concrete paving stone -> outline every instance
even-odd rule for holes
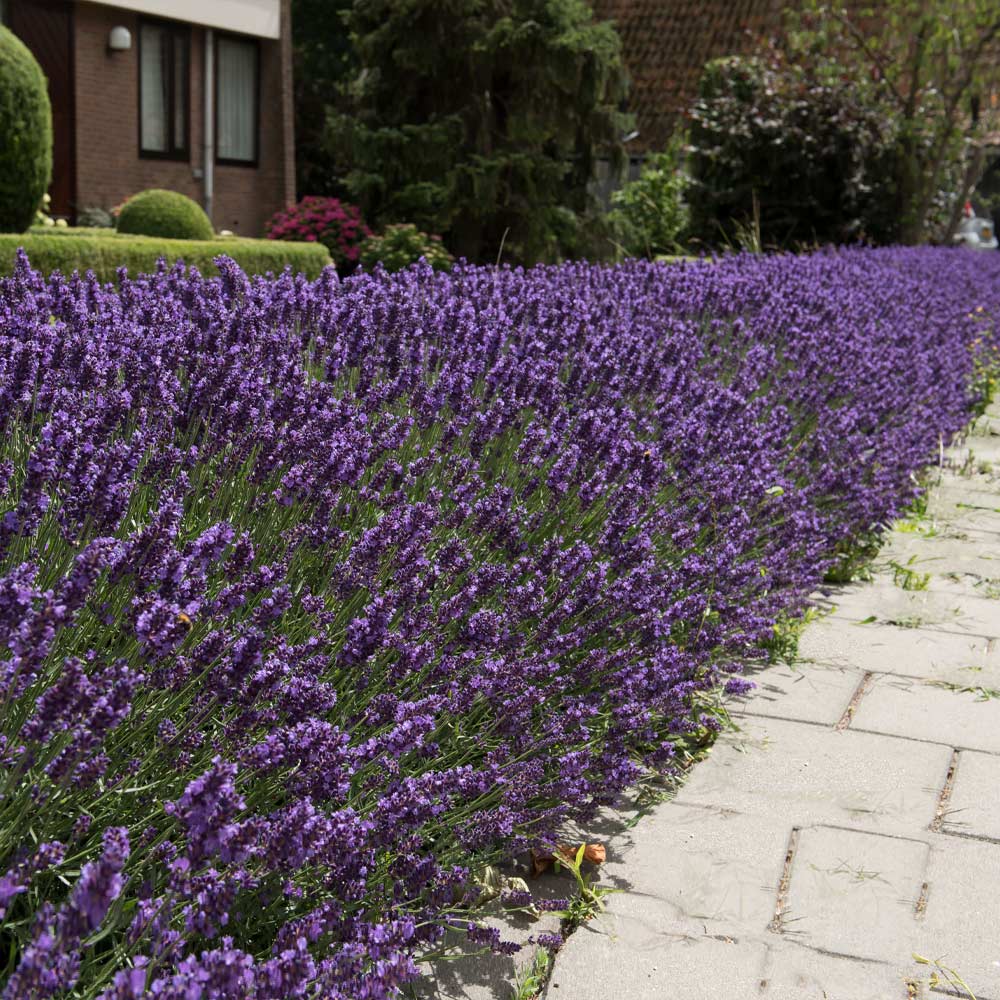
[[[696,767],[678,794],[678,803],[729,808],[750,815],[783,819],[789,826],[828,823],[880,832],[907,835],[925,830],[935,815],[938,795],[946,777],[952,751],[946,746],[913,742],[902,745],[897,738],[845,730],[841,732],[806,724],[778,720],[746,718],[739,733],[722,738],[707,759]]]
[[[992,435],[988,436],[977,436],[966,440],[962,447],[953,449],[946,453],[946,464],[949,459],[960,469],[967,456],[971,454],[973,461],[973,468],[978,473],[981,467],[980,463],[993,463],[1000,462],[1000,438]]]
[[[1000,843],[1000,757],[969,751],[962,751],[959,757],[952,793],[948,804],[943,826],[944,832],[991,838]]]
[[[980,511],[984,513],[1000,513],[1000,483],[994,485],[984,482],[978,482],[971,484],[956,477],[929,491],[926,504],[929,515],[933,517],[936,512],[941,512],[963,516],[965,512]]]
[[[956,526],[943,522],[939,526],[940,532],[939,537],[941,541],[961,543],[966,546],[972,552],[983,553],[996,553],[1000,548],[1000,535],[996,532],[973,529],[961,529]]]
[[[831,599],[836,606],[830,617],[857,623],[873,616],[882,623],[901,623],[915,627],[930,627],[941,630],[977,635],[1000,636],[1000,601],[954,593],[945,593],[930,591],[908,591],[890,583],[872,585],[838,594]]]
[[[972,537],[964,534],[951,523],[950,518],[929,517],[922,520],[898,520],[894,529],[885,536],[877,558],[881,562],[903,546],[922,546],[930,553],[936,549],[944,549],[943,555],[968,554],[970,540],[973,550],[981,548],[991,551],[995,555],[997,551],[997,533],[974,528],[969,529]]]
[[[951,543],[962,555],[958,557],[946,558],[933,555],[941,550],[927,544],[922,552],[917,548],[889,546],[883,550],[884,560],[880,555],[878,582],[893,583],[893,563],[922,576],[926,583],[924,590],[933,594],[975,597],[996,600],[1000,599],[1000,542],[994,548],[992,557],[985,551],[973,556],[968,543]],[[836,601],[836,595],[831,595],[829,600]]]
[[[934,523],[945,523],[962,528],[995,533],[1000,531],[1000,496],[990,491],[964,491],[957,489],[946,492],[936,490],[928,500],[926,515]]]
[[[930,590],[944,590],[942,583],[969,595],[995,599],[1000,593],[1000,544],[995,549],[996,555],[970,555],[967,547],[962,544],[963,555],[925,556],[910,548],[904,548],[892,556],[902,564],[906,564],[912,554],[918,558],[908,567],[917,572],[930,574]]]
[[[1000,531],[1000,512],[996,511],[997,501],[994,497],[991,508],[979,505],[963,507],[953,505],[929,506],[928,513],[937,525],[945,525],[950,531],[984,533],[996,538]]]
[[[613,839],[608,848],[608,862],[599,869],[599,884],[626,890],[607,898],[610,912],[631,912],[637,898],[651,898],[674,908],[678,919],[690,922],[709,933],[722,934],[742,932],[749,927],[763,931],[773,917],[778,883],[781,877],[790,827],[781,818],[765,819],[726,811],[708,811],[671,802],[644,819],[631,831],[632,841],[620,847]]]
[[[889,676],[877,677],[856,708],[851,724],[852,729],[944,743],[950,746],[974,749],[1000,754],[1000,698],[982,697],[974,691],[954,690],[925,682]],[[967,684],[974,685],[979,681],[971,674]]]
[[[467,947],[462,935],[452,934],[450,940],[458,954],[467,949],[468,955],[432,963],[421,979],[409,986],[409,996],[417,1000],[512,1000],[517,977],[530,967],[536,948],[526,942],[542,932],[558,933],[561,919],[554,913],[544,913],[535,921],[523,915],[506,913],[495,903],[478,916],[482,923],[499,929],[503,940],[522,944],[522,950],[512,956],[483,953],[479,946]]]
[[[798,649],[801,660],[853,668],[864,671],[886,672],[965,684],[973,677],[982,685],[1000,687],[1000,642],[991,642],[984,638],[924,629],[908,629],[876,623],[860,625],[839,619],[827,618],[808,626],[800,640]]]
[[[797,664],[793,666],[778,665],[747,675],[757,686],[744,697],[734,698],[730,704],[730,711],[736,719],[745,714],[782,717],[802,721],[833,725],[839,721],[864,675],[863,671],[850,666],[819,664]]]
[[[1000,870],[1000,846],[942,835],[935,840],[928,867],[928,887],[926,913],[917,930],[911,951],[956,970],[980,1000],[1000,1000],[1000,894],[997,887]],[[913,974],[927,978],[928,968],[915,965]]]
[[[898,954],[912,936],[930,849],[925,841],[822,826],[801,829],[791,871],[782,925],[784,936],[825,951],[879,961]]]
[[[603,915],[577,930],[559,952],[544,1000],[741,1000],[759,997],[766,959],[766,945],[759,942],[727,941],[663,931],[647,917]]]
[[[997,476],[977,473],[971,476],[960,475],[952,471],[945,471],[939,476],[933,476],[924,497],[929,502],[951,499],[962,500],[961,494],[976,497],[1000,496],[1000,480]]]
[[[770,949],[766,971],[767,986],[759,995],[767,1000],[872,1000],[903,1000],[907,997],[904,971],[893,966],[861,959],[826,955],[810,949],[791,945],[781,945]]]
[[[1000,414],[995,407],[991,407],[974,421],[971,426],[968,433],[968,438],[1000,436]]]

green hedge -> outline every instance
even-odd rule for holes
[[[12,273],[17,248],[24,246],[33,267],[47,274],[57,269],[67,275],[75,271],[93,270],[100,281],[115,281],[118,267],[125,266],[132,275],[155,270],[159,258],[166,258],[169,263],[178,260],[197,267],[203,274],[214,275],[218,273],[212,259],[222,254],[231,257],[249,274],[262,274],[268,271],[279,272],[288,265],[314,279],[331,260],[329,253],[322,244],[223,237],[210,240],[177,240],[121,234],[104,230],[72,228],[39,228],[23,234],[0,234],[0,276]]]

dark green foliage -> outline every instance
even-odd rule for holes
[[[899,234],[891,169],[894,133],[873,92],[854,81],[817,74],[811,67],[788,62],[772,51],[766,59],[730,57],[708,63],[701,81],[699,97],[692,111],[689,203],[692,234],[711,246],[730,244],[759,211],[759,235],[764,247],[860,241],[892,242]]]
[[[248,274],[261,274],[271,271],[278,273],[287,265],[313,279],[331,262],[327,249],[320,244],[234,238],[218,238],[210,241],[174,240],[122,235],[106,230],[66,228],[31,232],[20,235],[0,234],[0,275],[12,274],[17,247],[24,247],[34,267],[47,275],[57,269],[64,274],[91,269],[101,281],[115,281],[118,267],[125,266],[132,275],[155,271],[160,257],[171,263],[180,260],[197,267],[204,275],[218,274],[213,258],[223,255],[233,258]]]
[[[477,261],[495,261],[503,246],[503,257],[525,262],[555,259],[580,247],[590,202],[588,186],[596,156],[607,155],[620,164],[622,129],[628,124],[617,108],[625,90],[619,40],[611,24],[594,22],[591,8],[579,0],[358,0],[346,14],[358,70],[345,92],[343,106],[329,120],[326,148],[342,157],[345,186],[368,220],[379,226],[406,218],[425,231],[440,233],[455,254]]]
[[[963,205],[978,176],[975,149],[983,132],[997,128],[986,105],[982,117],[971,113],[973,104],[995,89],[1000,28],[1000,7],[995,0],[882,0],[876,5],[831,3],[826,0],[801,0],[795,5],[786,5],[789,59],[826,78],[861,81],[893,130],[893,156],[886,166],[886,179],[891,181],[898,234],[901,242],[917,243],[939,238],[948,243],[960,220]]]
[[[324,139],[328,106],[357,68],[349,35],[344,25],[344,15],[352,6],[351,0],[292,0],[292,30],[294,57],[294,103],[297,187],[298,197],[314,192],[344,198],[348,193],[341,181],[337,150],[326,145]]]
[[[150,236],[169,239],[212,240],[214,233],[211,223],[203,209],[191,199],[177,192],[161,189],[150,189],[131,196],[122,208],[119,216],[117,228],[120,233]]]
[[[423,258],[436,270],[449,270],[455,260],[442,243],[440,237],[429,235],[420,231],[413,224],[397,224],[388,226],[382,234],[371,236],[361,244],[359,264],[368,270],[381,263],[388,272],[398,271]]]
[[[0,232],[22,232],[30,226],[51,179],[52,163],[52,131],[51,112],[46,80],[37,62],[25,45],[0,24]]]
[[[994,152],[993,156],[988,160],[975,192],[974,203],[980,213],[992,218],[995,222],[1000,219],[1000,153]]]

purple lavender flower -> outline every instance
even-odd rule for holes
[[[800,613],[825,572],[880,532],[918,493],[913,476],[980,403],[996,361],[1000,262],[944,249],[890,249],[727,259],[670,267],[634,261],[612,268],[579,263],[525,270],[460,266],[447,275],[419,265],[397,275],[249,278],[225,260],[215,280],[178,265],[102,287],[92,276],[42,278],[20,254],[12,277],[0,279],[0,745],[9,817],[0,901],[18,935],[7,997],[87,990],[99,965],[105,997],[298,996],[387,1000],[417,974],[416,958],[441,944],[457,903],[474,903],[470,866],[552,843],[568,820],[582,825],[648,768],[676,768],[676,740],[717,723],[696,709],[708,689],[744,690],[781,617]],[[87,861],[72,888],[44,872],[61,861],[62,842]],[[472,935],[500,951],[508,945],[474,926]]]

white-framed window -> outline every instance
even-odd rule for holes
[[[141,20],[139,27],[139,114],[140,154],[146,158],[187,159],[189,151],[188,134],[190,34],[188,27],[164,22]]]
[[[216,35],[216,159],[221,163],[256,165],[258,157],[260,49],[256,40],[225,35]]]

